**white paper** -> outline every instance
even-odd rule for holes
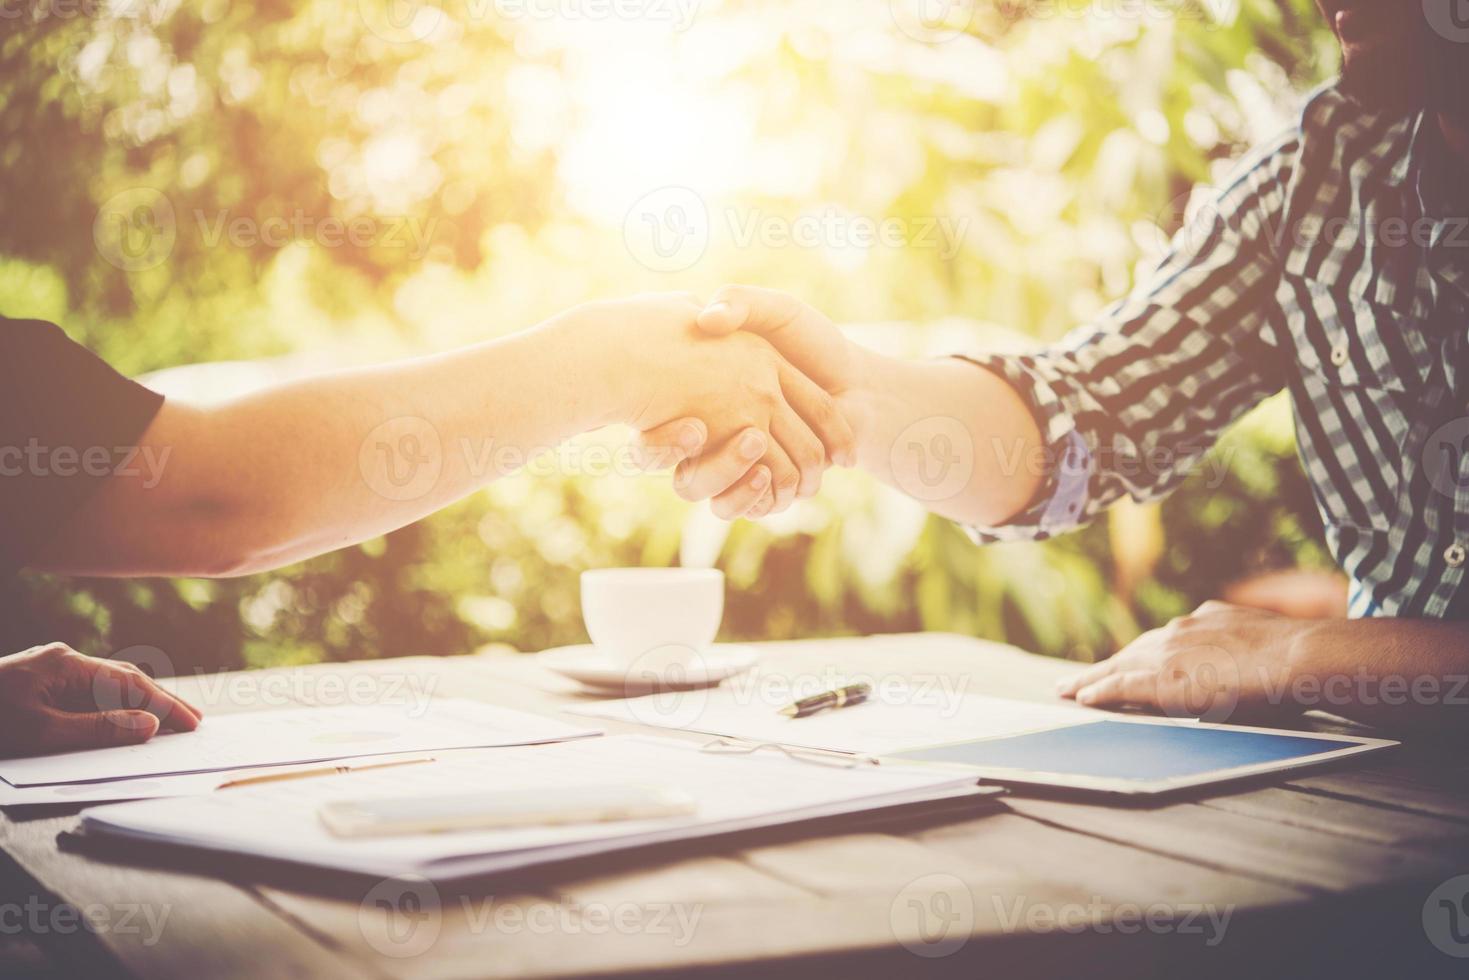
[[[16,787],[0,781],[0,807],[40,805],[60,805],[119,801],[199,795],[214,791],[220,783],[233,777],[229,774],[215,772],[84,783]]]
[[[789,700],[764,697],[759,683],[714,689],[663,693],[630,699],[603,702],[567,709],[573,713],[605,719],[767,742],[856,753],[883,754],[959,741],[1011,735],[1085,723],[1107,717],[1107,713],[1062,702],[1047,704],[951,692],[908,685],[875,686],[873,697],[864,703],[793,720],[778,711]]]
[[[97,782],[15,787],[0,780],[0,807],[69,805],[206,795],[228,783],[253,777],[301,772],[317,772],[325,766],[343,765],[353,767],[374,765],[404,760],[403,756],[390,755],[378,757],[358,757],[346,762],[339,761],[263,767],[248,769],[154,776]]]
[[[292,709],[206,717],[195,732],[162,734],[144,744],[0,761],[0,777],[14,787],[47,786],[335,760],[373,755],[529,744],[598,735],[598,729],[570,725],[554,719],[465,700],[435,699],[425,705],[355,706]]]
[[[894,803],[947,796],[976,782],[973,775],[943,767],[871,766],[844,769],[795,761],[772,751],[733,756],[704,753],[691,743],[640,736],[620,736],[519,749],[458,753],[433,764],[227,791],[205,797],[124,804],[87,811],[83,822],[88,833],[169,842],[377,875],[418,873],[437,878],[486,873],[631,846],[672,841],[808,818],[860,811]],[[372,839],[342,839],[333,835],[318,821],[317,808],[327,801],[431,795],[491,788],[513,790],[609,784],[673,787],[691,794],[698,803],[695,816]]]

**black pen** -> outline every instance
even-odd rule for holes
[[[872,692],[868,683],[856,683],[799,700],[781,709],[780,713],[791,718],[802,718],[829,709],[836,709],[861,703],[867,700]]]

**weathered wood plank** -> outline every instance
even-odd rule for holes
[[[1408,811],[1461,822],[1469,823],[1469,794],[1452,787],[1436,787],[1378,772],[1334,772],[1313,776],[1303,776],[1289,781],[1288,787],[1337,799],[1361,801],[1399,811]]]
[[[1246,875],[1222,871],[1183,859],[1125,846],[1084,833],[1048,825],[1014,812],[920,831],[915,838],[936,851],[988,867],[1030,874],[1065,884],[1110,903],[1228,904],[1238,907],[1278,907],[1302,902],[1310,895],[1309,891]]]
[[[1175,804],[1154,809],[1122,808],[1017,797],[1007,804],[1018,812],[1049,823],[1141,849],[1171,855],[1184,860],[1302,888],[1336,892],[1428,877],[1469,859],[1469,845],[1460,844],[1431,853],[1323,834],[1305,828],[1249,818],[1193,803]]]
[[[403,932],[404,946],[376,960],[377,968],[403,980],[443,980],[460,977],[537,977],[734,967],[759,963],[763,972],[778,959],[884,950],[906,943],[923,950],[945,940],[956,949],[972,942],[1016,938],[1035,917],[1070,909],[1083,916],[1089,908],[1085,896],[1043,882],[1006,875],[964,882],[952,875],[930,873],[891,888],[827,897],[805,895],[797,890],[782,899],[724,902],[692,902],[648,891],[637,897],[582,898],[574,881],[553,898],[514,894],[492,898],[467,894],[468,911],[455,907],[460,898],[445,891],[443,904],[421,933]],[[362,923],[359,905],[347,900],[324,912],[323,900],[270,894],[294,916],[319,923],[340,941],[350,941]]]
[[[1205,800],[1202,805],[1248,817],[1383,844],[1428,843],[1469,839],[1469,825],[1433,816],[1293,790],[1285,787],[1268,787],[1261,789]]]
[[[602,904],[672,902],[711,904],[798,902],[811,898],[814,893],[795,884],[763,872],[750,864],[729,856],[715,855],[653,864],[638,869],[591,876],[561,883],[555,887],[556,894],[573,902]]]
[[[354,962],[370,962],[376,974],[401,978],[426,978],[504,975],[497,965],[518,959],[516,951],[527,937],[561,934],[579,927],[581,910],[548,895],[512,891],[500,893],[409,877],[364,883],[348,897],[309,894],[263,885],[258,889],[265,902],[304,931],[308,931]]]
[[[364,979],[380,976],[363,963],[352,963],[265,908],[246,890],[219,878],[109,864],[56,847],[57,834],[75,825],[74,817],[0,824],[0,844],[21,869],[41,883],[48,894],[33,896],[47,918],[34,938],[65,956],[67,947],[92,939],[130,974],[163,980],[196,980],[200,977],[244,977],[257,975],[266,961],[272,977],[304,979],[338,977],[344,969],[358,969]],[[66,921],[69,909],[83,910],[96,923],[86,930],[57,928],[55,921]]]
[[[892,893],[925,876],[942,873],[970,880],[984,879],[994,873],[992,869],[928,848],[921,842],[889,834],[851,833],[802,841],[798,846],[755,847],[746,849],[741,856],[745,862],[775,878],[789,882],[809,892],[829,896],[858,894],[868,892]]]

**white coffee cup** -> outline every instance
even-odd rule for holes
[[[655,568],[622,568],[586,571],[581,575],[581,600],[584,623],[596,649],[624,665],[657,671],[676,666],[690,666],[713,644],[722,620],[724,601],[724,575],[715,569]]]

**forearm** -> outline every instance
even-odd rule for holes
[[[243,447],[243,457],[232,466],[217,458],[206,463],[212,473],[234,473],[245,485],[232,498],[243,536],[266,545],[251,560],[254,568],[273,567],[365,540],[407,525],[518,469],[537,451],[615,420],[609,380],[591,371],[560,321],[533,330],[449,354],[302,381],[222,408],[210,426],[223,445]],[[268,438],[268,432],[290,433],[300,426],[309,427],[302,437]]]
[[[1304,625],[1289,648],[1288,689],[1266,695],[1305,709],[1318,709],[1376,725],[1464,730],[1469,724],[1469,623],[1384,618],[1367,620],[1325,620]]]
[[[1034,498],[1044,478],[1044,466],[1037,464],[1043,447],[1041,434],[1026,404],[1005,380],[972,364],[956,359],[904,361],[861,350],[858,356],[857,383],[838,400],[853,423],[858,442],[859,465],[883,481],[914,497],[941,516],[966,524],[999,525],[1023,510]]]
[[[166,462],[154,487],[118,483],[97,495],[39,566],[65,571],[115,575],[232,575],[269,569],[374,537],[413,522],[523,465],[534,452],[627,415],[629,396],[614,363],[615,346],[588,343],[590,331],[572,313],[535,329],[453,353],[306,378],[204,410],[170,404],[144,436],[145,445]]]

